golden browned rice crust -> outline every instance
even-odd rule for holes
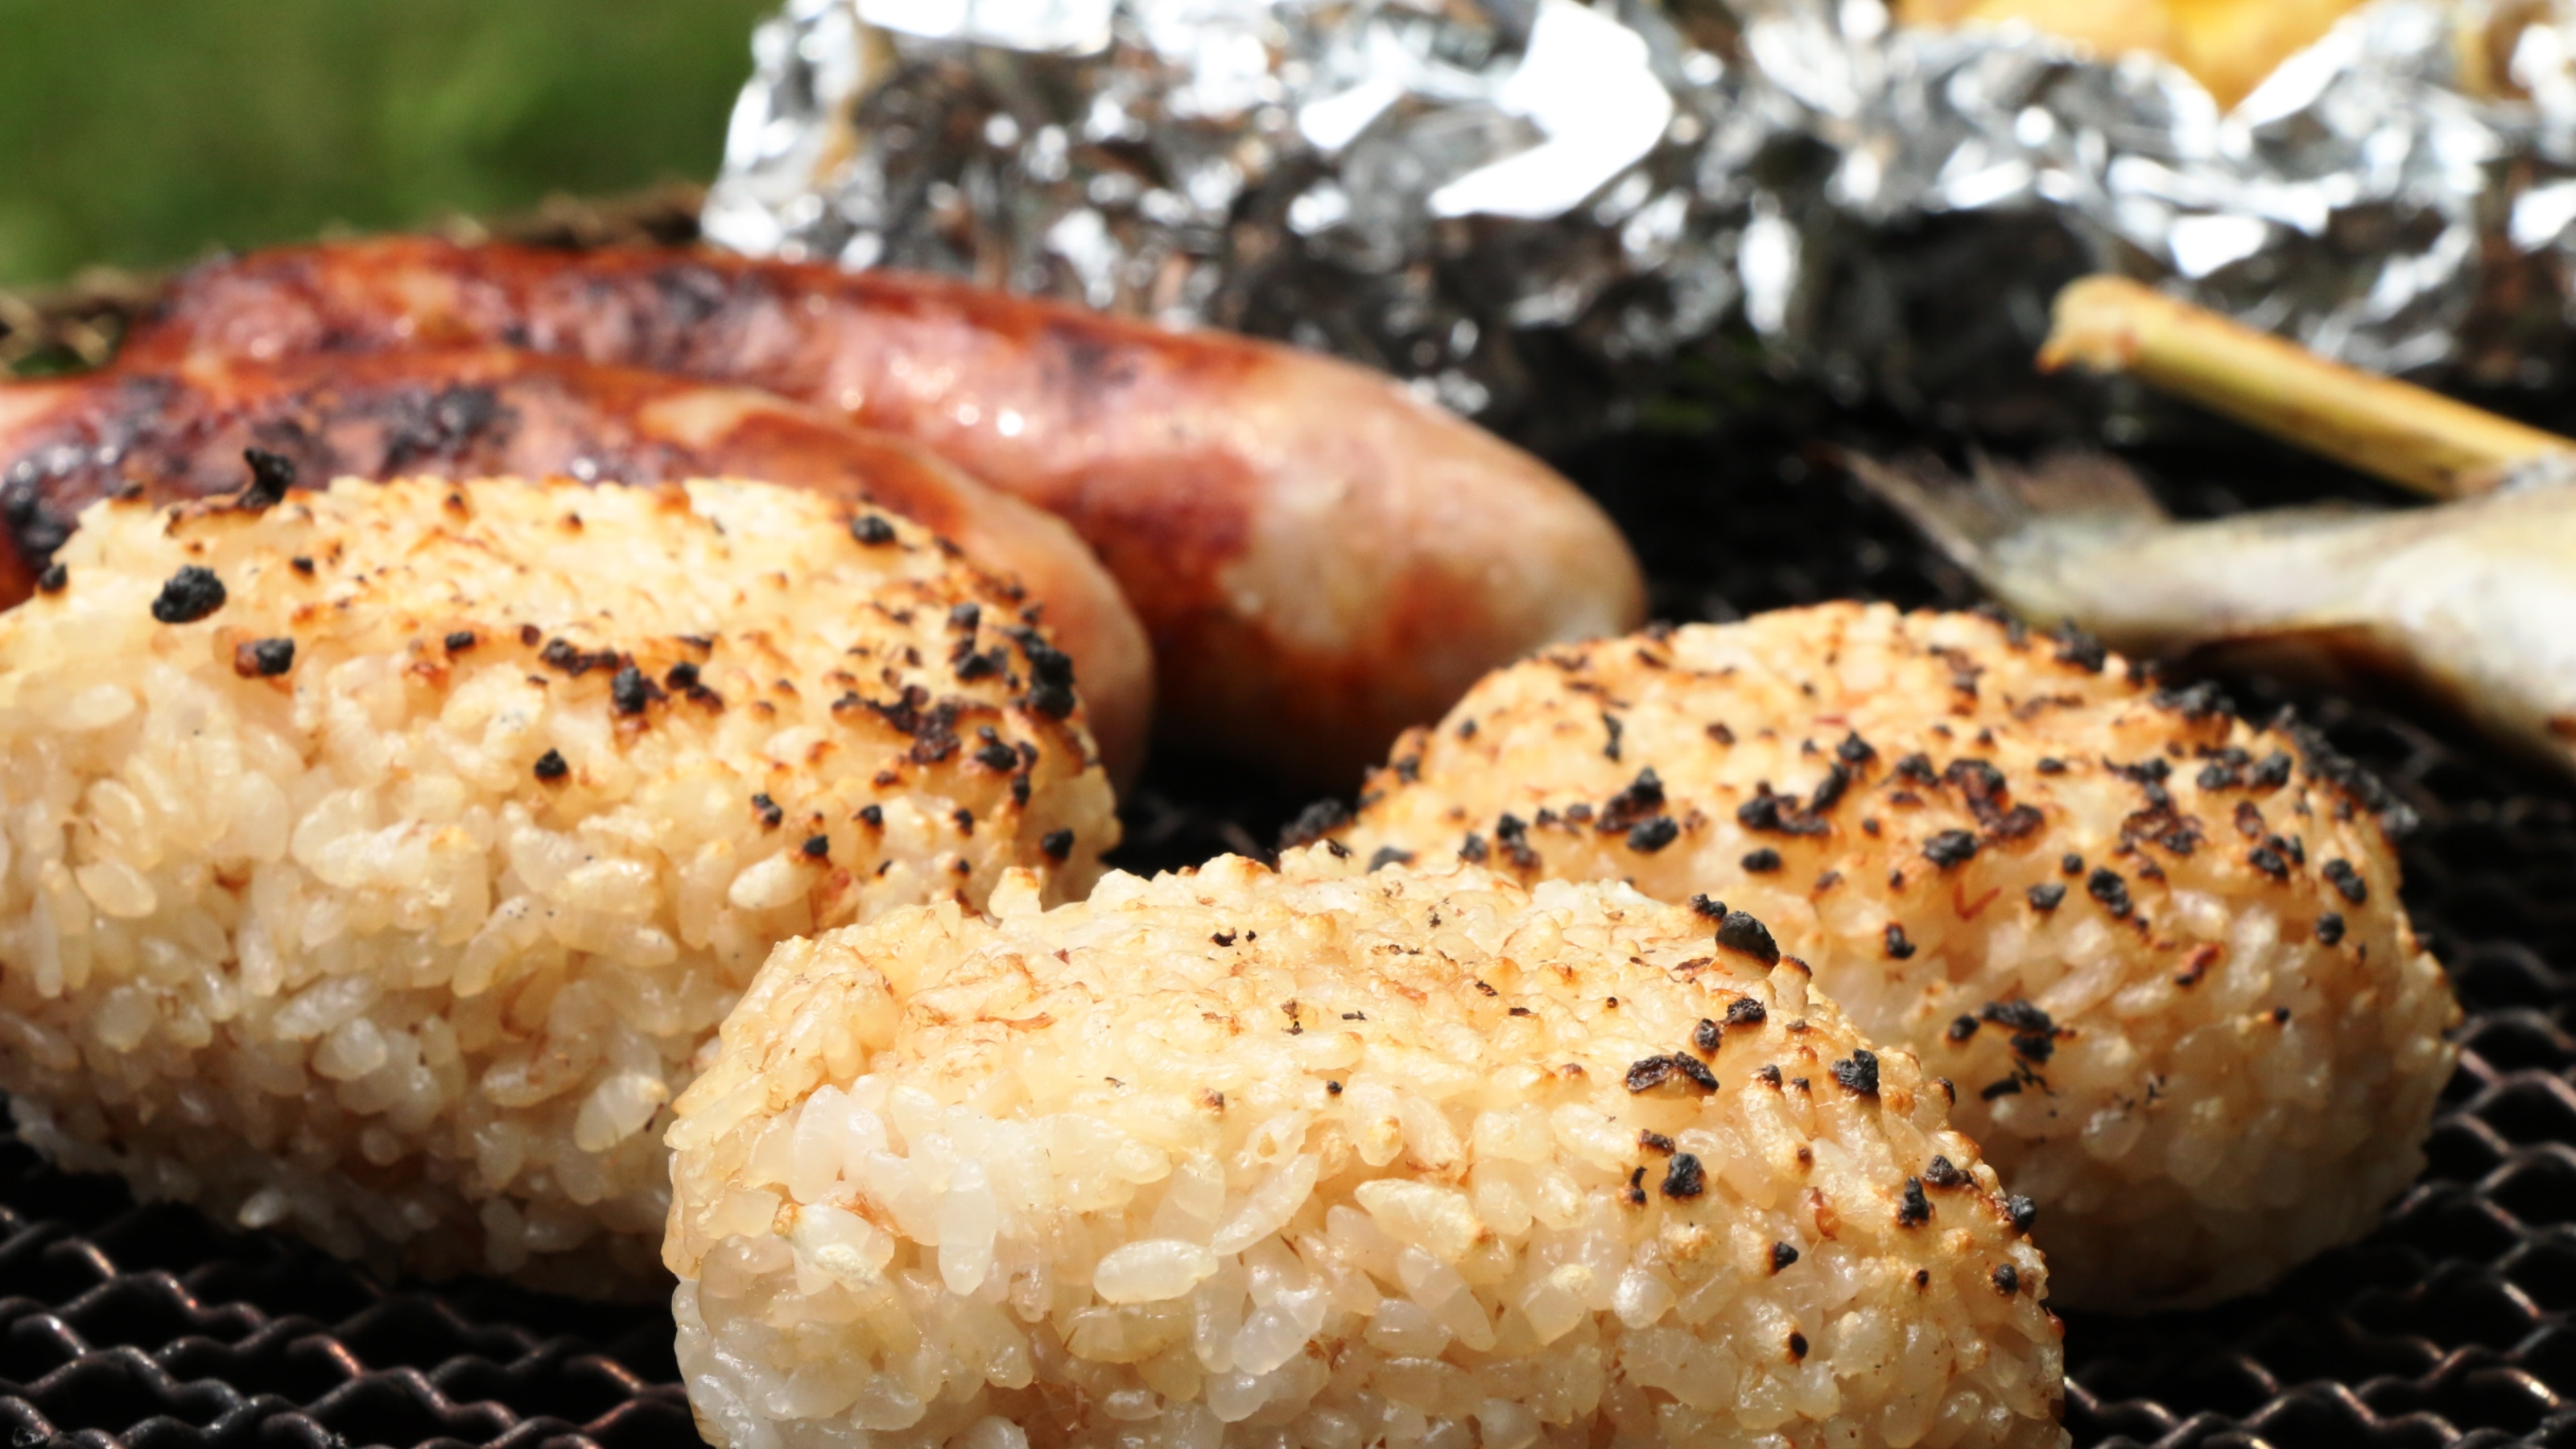
[[[2014,1191],[2036,1199],[2058,1302],[2124,1308],[2212,1301],[2257,1288],[2321,1249],[2361,1236],[2420,1169],[2430,1112],[2455,1057],[2442,1035],[2458,1015],[2444,972],[2416,941],[2399,900],[2396,856],[2343,766],[2298,737],[2245,725],[2197,694],[2159,695],[2094,645],[2049,639],[1976,616],[1833,604],[1556,650],[1487,678],[1437,727],[1401,741],[1344,840],[1363,857],[1465,853],[1521,878],[1622,879],[1666,901],[1706,894],[1765,919],[1865,1033],[1910,1048],[1961,1091],[1958,1119]]]
[[[1239,1449],[1586,1449],[1611,1441],[1682,1446],[2055,1445],[2062,1368],[2042,1263],[1970,1140],[1948,1125],[1946,1096],[1904,1052],[1875,1054],[1748,917],[1716,922],[1614,885],[1519,884],[1475,868],[1376,871],[1319,847],[1270,869],[1237,857],[1150,880],[1112,873],[1086,903],[1044,911],[1032,881],[997,890],[990,919],[938,904],[779,948],[725,1026],[719,1055],[679,1104],[668,1261],[678,1273],[679,1356],[702,1429],[727,1446]]]
[[[417,481],[162,513],[105,503],[87,512],[50,587],[0,621],[0,1071],[27,1137],[71,1166],[122,1170],[145,1196],[194,1200],[227,1221],[299,1231],[342,1254],[433,1272],[487,1270],[592,1292],[649,1283],[668,1195],[662,1125],[724,1014],[775,941],[910,903],[983,899],[1007,865],[1049,872],[1046,890],[1081,893],[1116,831],[1108,790],[1044,639],[1022,632],[1008,597],[915,527],[754,484],[708,483],[661,491]]]

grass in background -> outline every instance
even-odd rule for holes
[[[712,177],[731,100],[749,69],[748,35],[775,0],[0,0],[0,286],[38,285],[94,264],[152,268],[210,250],[306,238],[330,228],[385,229],[453,214],[523,211],[553,191],[601,197],[667,179]]]

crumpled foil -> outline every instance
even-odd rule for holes
[[[1593,427],[1662,385],[1677,357],[1812,376],[1843,392],[2010,425],[1996,376],[2024,376],[2056,285],[2087,270],[2128,272],[2377,371],[2539,383],[2561,362],[2576,255],[2576,0],[2375,0],[2226,113],[2184,72],[2149,55],[2105,61],[2029,30],[1900,28],[1874,0],[792,0],[755,35],[755,60],[702,221],[711,240],[750,253],[926,268],[1171,322],[1213,323],[1347,355],[1393,372],[1451,408],[1528,436]]]

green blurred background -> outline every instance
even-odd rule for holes
[[[143,268],[185,260],[209,249],[305,238],[331,228],[374,229],[464,214],[525,211],[553,192],[598,197],[714,174],[730,101],[749,69],[749,33],[776,0],[0,0],[0,287],[41,285],[94,263]]]

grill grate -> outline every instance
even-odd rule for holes
[[[2342,748],[2377,771],[2425,817],[2405,847],[2406,895],[2419,927],[2452,970],[2468,1014],[2461,1069],[2443,1101],[2426,1176],[2368,1242],[2310,1265],[2273,1293],[2216,1310],[2128,1321],[2079,1315],[2068,1323],[2069,1423],[2077,1443],[2187,1447],[2576,1445],[2576,1037],[2576,979],[2576,798],[2556,783],[2482,763],[2477,748],[2372,708],[2309,698],[2309,712]],[[10,1141],[0,1147],[0,1424],[20,1446],[58,1435],[88,1446],[439,1444],[531,1446],[576,1436],[613,1448],[695,1442],[661,1309],[583,1305],[483,1284],[385,1288],[307,1248],[265,1235],[222,1234],[184,1208],[134,1205],[116,1183],[55,1173]],[[1719,618],[1838,596],[1953,605],[1973,597],[1965,582],[1804,450],[1815,436],[1903,436],[1883,421],[1812,403],[1752,410],[1761,420],[1686,437],[1632,436],[1597,444],[1565,460],[1642,544],[1664,617]],[[1220,765],[1164,758],[1129,804],[1124,865],[1149,870],[1268,843],[1301,802]],[[2235,435],[2210,434],[2138,456],[2158,478],[2197,480],[2174,494],[2184,512],[2219,512],[2351,490],[2338,476]],[[2265,709],[2291,694],[2264,686],[2249,701]]]

